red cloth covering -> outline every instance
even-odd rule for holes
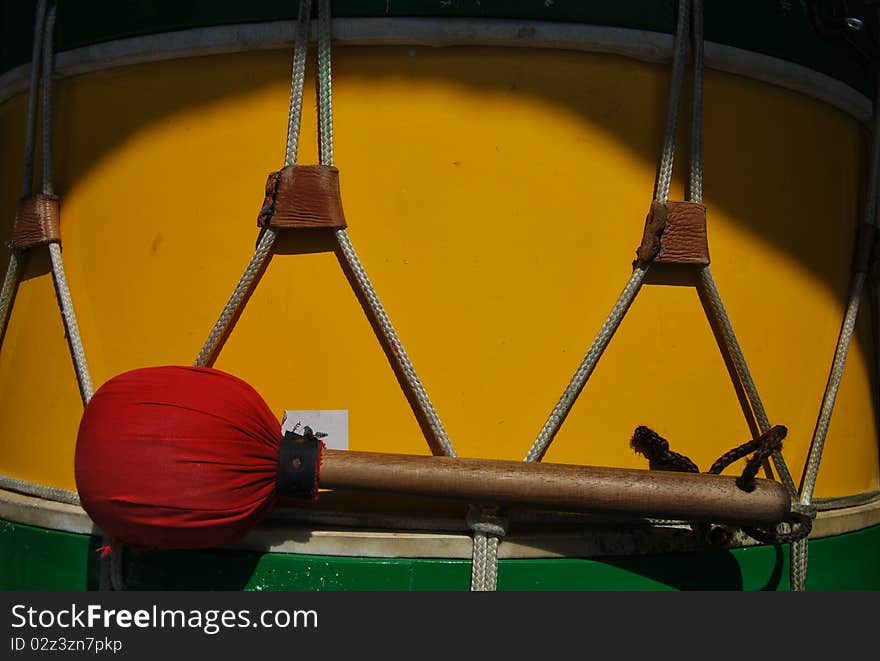
[[[281,432],[279,422],[260,395],[244,381],[216,369],[185,367],[152,367],[124,373],[103,384],[85,409],[78,433],[75,460],[76,481],[83,508],[104,532],[123,542],[146,547],[187,549],[213,547],[238,539],[256,526],[277,500],[275,485]]]

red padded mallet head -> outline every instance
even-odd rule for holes
[[[97,391],[85,410],[79,429],[75,460],[76,482],[83,508],[104,532],[123,542],[150,547],[187,549],[214,547],[238,539],[255,527],[277,501],[282,427],[260,395],[244,381],[216,369],[187,367],[155,367],[135,370],[112,378]],[[314,469],[320,460],[321,443],[312,444]],[[304,487],[313,494],[316,488],[314,470],[309,484]]]

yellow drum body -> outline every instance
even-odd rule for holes
[[[334,51],[335,152],[350,235],[461,456],[522,459],[628,278],[653,188],[668,88],[669,68],[614,55],[536,49],[341,46]],[[283,162],[289,91],[289,51],[271,50],[132,65],[60,79],[55,86],[56,187],[63,198],[63,254],[95,386],[130,368],[192,363],[252,253],[265,178]],[[864,137],[856,119],[813,98],[756,80],[709,70],[705,87],[704,185],[712,269],[772,422],[789,427],[783,454],[797,479],[803,469],[843,313],[865,170]],[[249,381],[280,416],[284,409],[349,409],[351,449],[428,454],[428,445],[389,360],[336,256],[332,234],[310,231],[285,235],[215,365]],[[721,453],[751,437],[741,404],[689,273],[655,270],[546,455],[546,461],[644,468],[627,443],[637,425],[651,426],[705,470]],[[30,254],[0,355],[0,473],[73,490],[73,454],[82,408],[46,257],[38,249]],[[831,427],[815,495],[844,496],[880,488],[869,305],[864,306]],[[8,235],[17,197],[27,98],[21,93],[0,105],[0,213]],[[299,162],[316,162],[315,118],[306,113]],[[681,139],[672,199],[682,199],[688,140]],[[314,90],[307,84],[305,108],[315,109]]]

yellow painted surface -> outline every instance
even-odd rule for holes
[[[350,234],[461,456],[522,459],[625,282],[651,198],[669,69],[610,56],[515,49],[337,48],[334,89],[336,154]],[[252,252],[266,174],[280,166],[284,152],[289,76],[289,52],[261,52],[126,67],[58,82],[55,179],[63,200],[64,257],[96,386],[122,371],[146,365],[191,364]],[[734,76],[709,71],[706,83],[705,188],[713,271],[773,422],[789,426],[784,455],[797,477],[802,470],[837,336],[848,280],[853,229],[858,219],[863,137],[855,121],[807,97]],[[384,352],[340,267],[330,235],[308,233],[285,237],[215,365],[248,380],[280,415],[285,408],[349,408],[353,449],[427,454],[428,447]],[[703,467],[750,436],[738,400],[695,290],[673,274],[657,272],[637,300],[546,457],[547,461],[645,467],[627,445],[638,424],[652,426]],[[44,255],[32,257],[0,355],[0,472],[64,487],[73,488],[72,458],[81,406]],[[878,455],[870,382],[870,331],[864,313],[833,421],[817,495],[842,495],[878,488]],[[18,191],[25,99],[21,95],[0,106],[0,210],[7,235]],[[316,161],[314,85],[308,84],[300,163]],[[680,198],[687,158],[680,157],[673,193]]]

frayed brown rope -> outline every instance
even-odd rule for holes
[[[787,428],[781,425],[777,425],[758,437],[726,452],[714,462],[708,472],[712,474],[719,474],[732,463],[752,453],[742,473],[736,480],[737,487],[749,493],[755,489],[755,479],[760,468],[773,452],[781,449],[783,440],[787,434]],[[698,466],[688,457],[670,450],[668,442],[651,429],[640,425],[635,431],[630,444],[635,452],[644,456],[649,460],[649,469],[659,470],[700,473]],[[772,528],[762,528],[744,527],[743,531],[761,543],[772,544],[787,544],[807,537],[812,529],[812,519],[809,515],[793,511],[785,521]]]
[[[630,444],[635,452],[642,455],[648,459],[650,469],[667,471],[700,473],[699,467],[688,457],[670,450],[668,442],[651,429],[640,425],[635,431]]]
[[[750,453],[754,453],[747,463],[742,473],[737,479],[737,486],[744,491],[751,492],[755,487],[755,479],[761,466],[773,452],[781,449],[783,440],[787,434],[787,428],[781,425],[776,425],[756,439],[747,442],[727,452],[717,459],[710,468],[708,472],[712,474],[719,474],[728,466],[737,460],[746,456]]]

